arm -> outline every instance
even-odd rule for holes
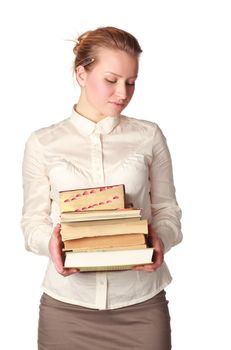
[[[154,250],[154,263],[149,265],[134,267],[135,270],[153,271],[160,267],[164,259],[164,254],[177,244],[182,240],[181,225],[180,221],[181,217],[181,211],[177,203],[175,195],[175,189],[173,180],[172,165],[171,158],[165,138],[160,129],[157,127],[154,138],[153,151],[153,158],[150,167],[150,179],[151,187],[150,191],[152,214],[152,221],[149,227],[149,232]]]
[[[151,194],[152,222],[152,226],[154,230],[163,243],[165,253],[182,240],[181,225],[180,221],[181,217],[181,211],[176,200],[171,158],[165,138],[160,129],[157,127],[154,139],[153,152],[153,159],[150,168]]]
[[[33,133],[28,140],[25,147],[23,163],[23,179],[24,201],[22,216],[21,225],[25,239],[25,245],[26,249],[40,255],[49,255],[48,244],[52,232],[53,226],[50,216],[51,209],[50,190],[50,183],[46,171],[43,156],[43,151],[35,134]]]
[[[71,268],[66,269],[63,265],[62,242],[60,231],[60,224],[56,225],[53,230],[53,224],[50,215],[51,211],[50,188],[49,179],[47,175],[43,157],[43,151],[39,143],[35,134],[32,134],[26,144],[23,162],[23,179],[24,199],[23,214],[21,224],[25,239],[25,243],[26,249],[40,255],[50,256],[54,264],[57,271],[63,276],[67,276],[79,271],[77,269]]]

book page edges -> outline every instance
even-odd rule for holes
[[[88,252],[66,252],[66,257],[64,267],[88,268],[98,268],[104,266],[108,268],[112,266],[134,266],[148,264],[152,263],[152,257],[154,248],[143,248],[145,249],[123,250],[110,251]]]

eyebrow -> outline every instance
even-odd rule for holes
[[[105,74],[110,74],[114,75],[118,77],[122,77],[122,76],[116,73],[108,71],[109,72],[105,72]],[[136,76],[131,77],[127,78],[130,79],[137,78],[137,74]]]

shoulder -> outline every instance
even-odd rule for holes
[[[148,134],[151,136],[152,136],[157,133],[156,132],[160,131],[160,128],[158,124],[154,122],[138,118],[122,115],[121,116],[121,126],[125,128],[131,129],[138,132],[142,134]]]
[[[71,118],[67,118],[61,121],[39,129],[33,131],[30,135],[27,142],[36,143],[44,146],[52,142],[56,141],[65,134],[66,129],[68,128],[69,120]]]

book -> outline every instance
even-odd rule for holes
[[[133,208],[124,208],[120,209],[116,209],[94,210],[90,211],[72,212],[73,211],[60,213],[61,223],[68,222],[90,221],[93,220],[107,220],[114,219],[127,218],[131,218],[136,217],[141,218],[141,209]]]
[[[105,248],[109,249],[127,247],[144,247],[146,243],[145,235],[141,234],[124,234],[120,235],[104,236],[89,237],[85,237],[77,239],[69,240],[64,241],[64,251],[69,250],[88,250],[105,249]]]
[[[96,221],[81,222],[77,222],[61,223],[61,235],[63,241],[73,239],[81,238],[86,237],[103,236],[107,235],[124,234],[130,234],[137,233],[148,234],[148,225],[146,219],[132,218],[128,218],[124,219],[116,219]]]
[[[131,269],[132,266],[149,264],[152,263],[152,259],[154,248],[145,248],[143,249],[135,249],[113,250],[92,251],[76,252],[66,252],[66,254],[64,266],[67,268],[74,267],[80,269],[80,271],[109,271],[118,270]]]
[[[129,269],[133,266],[147,264],[152,262],[153,248],[149,248],[148,239],[148,223],[146,219],[142,219],[141,208],[125,207],[125,185],[119,185],[61,191],[60,193],[60,210],[61,232],[65,257],[64,267],[76,267],[83,271],[108,271]]]
[[[110,247],[106,247],[104,248],[100,247],[92,248],[88,248],[68,249],[69,250],[63,249],[64,252],[80,252],[97,251],[105,251],[122,250],[123,250],[142,249],[147,248],[147,245],[145,244],[136,244],[138,245],[124,246],[119,246],[113,247],[115,246]]]
[[[66,212],[78,212],[95,210],[116,209],[121,208],[125,208],[125,189],[123,184],[119,185],[109,186],[90,188],[80,189],[64,191],[59,191],[60,211],[61,213]]]

